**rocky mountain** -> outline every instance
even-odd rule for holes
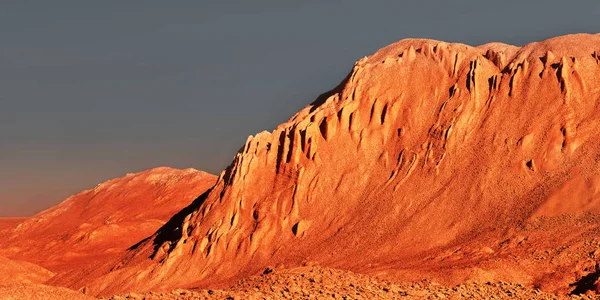
[[[416,280],[429,279],[448,284],[504,280],[557,293],[595,291],[600,273],[599,204],[600,102],[600,35],[579,34],[557,37],[519,47],[496,43],[476,47],[423,39],[402,40],[358,61],[340,85],[323,95],[273,131],[250,136],[229,167],[220,174],[215,186],[173,217],[152,236],[129,249],[115,264],[54,279],[54,283],[87,289],[90,293],[108,295],[122,292],[193,287],[223,286],[270,268],[277,269],[317,265],[374,275],[387,280]]]

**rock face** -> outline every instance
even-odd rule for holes
[[[175,213],[191,203],[198,196],[214,185],[216,176],[192,169],[180,170],[162,167],[115,179],[100,184],[94,188],[70,197],[60,204],[23,221],[14,227],[1,231],[5,237],[0,241],[0,252],[7,257],[36,263],[55,272],[67,271],[85,266],[97,260],[104,260],[121,253],[140,240],[150,235],[159,228]]]
[[[402,40],[358,61],[346,79],[335,89],[321,97],[271,132],[251,136],[226,170],[219,177],[215,187],[179,213],[149,239],[133,247],[115,267],[61,282],[76,288],[85,286],[94,294],[105,294],[127,291],[223,284],[271,268],[318,265],[374,274],[384,278],[417,280],[427,278],[449,281],[480,280],[508,280],[554,291],[569,292],[587,275],[593,283],[600,273],[593,250],[599,248],[598,225],[600,178],[598,160],[600,149],[600,35],[579,34],[554,38],[520,48],[496,43],[474,47],[429,40]]]

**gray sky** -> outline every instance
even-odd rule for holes
[[[183,168],[192,167],[217,174],[227,166],[248,135],[271,129],[341,81],[356,60],[388,44],[407,37],[422,37],[476,45],[492,41],[499,41],[517,45],[567,33],[600,32],[600,1],[248,1],[212,1],[218,4],[208,4],[204,1],[3,1],[0,6],[0,216],[30,215],[61,201],[69,195],[93,187],[101,181],[161,165]]]

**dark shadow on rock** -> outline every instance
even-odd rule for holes
[[[570,295],[580,295],[584,294],[588,291],[595,291],[596,287],[595,283],[600,277],[600,271],[597,267],[595,271],[590,273],[582,277],[574,283],[568,285],[571,287],[575,287],[573,291],[571,291]]]
[[[150,240],[153,239],[154,250],[151,258],[153,258],[159,248],[167,241],[176,241],[180,239],[182,235],[182,230],[181,228],[187,215],[191,214],[193,212],[198,210],[205,201],[209,194],[214,188],[214,187],[208,190],[198,197],[189,205],[177,213],[166,223],[160,228],[157,231],[153,236],[148,237],[127,249],[131,251],[136,249]]]

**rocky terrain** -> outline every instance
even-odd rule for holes
[[[595,299],[598,297],[587,295],[559,296],[543,292],[538,289],[528,288],[521,284],[502,282],[469,282],[450,287],[427,281],[423,281],[408,283],[394,283],[347,271],[317,267],[302,267],[278,271],[267,268],[263,274],[247,278],[224,290],[189,290],[179,289],[168,292],[131,293],[103,298],[111,300],[140,299],[228,299]]]
[[[506,282],[468,282],[450,287],[426,280],[415,282],[394,283],[376,278],[347,271],[318,267],[301,267],[282,270],[265,269],[262,274],[248,277],[231,286],[221,289],[177,289],[169,291],[154,291],[139,293],[127,293],[100,298],[104,300],[129,300],[206,299],[599,299],[598,295],[586,294],[565,296],[546,293],[536,288],[529,288],[521,284]],[[22,299],[27,296],[32,296],[36,299],[97,299],[68,289],[37,284],[15,284],[7,286],[0,286],[0,298],[5,299]]]

